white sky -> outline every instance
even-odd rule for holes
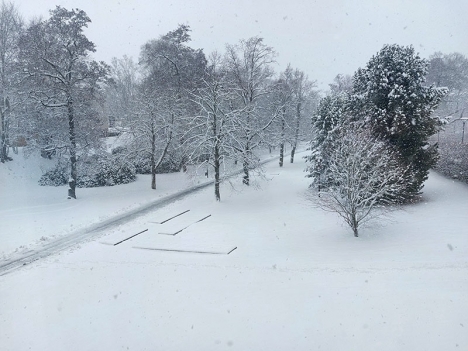
[[[125,54],[138,60],[140,47],[147,41],[175,29],[179,23],[190,24],[192,31],[192,48],[203,48],[207,55],[214,50],[223,51],[226,43],[234,44],[240,39],[257,35],[264,38],[266,44],[272,47],[279,53],[277,71],[283,70],[289,61],[295,68],[303,69],[311,79],[317,80],[319,88],[326,89],[338,73],[351,74],[359,67],[363,66],[385,44],[412,45],[425,58],[437,51],[448,53],[456,51],[468,56],[468,0],[283,0],[15,0],[26,20],[39,15],[48,17],[48,10],[58,5],[68,8],[79,8],[85,11],[92,21],[86,34],[98,46],[94,58],[108,62],[113,57],[121,57]]]

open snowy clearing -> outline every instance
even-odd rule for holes
[[[12,161],[4,164],[0,168],[0,221],[2,225],[0,229],[0,262],[24,256],[33,250],[38,250],[59,238],[65,238],[87,230],[93,226],[98,226],[104,223],[127,216],[131,212],[137,212],[173,194],[203,185],[210,181],[204,175],[204,169],[190,168],[188,173],[157,174],[157,190],[150,190],[151,175],[138,175],[136,182],[112,187],[88,188],[79,188],[77,192],[79,201],[68,200],[66,196],[67,192],[67,187],[38,186],[38,181],[43,171],[52,168],[53,161],[37,157],[24,158],[22,152]],[[268,160],[271,156],[265,153],[264,158]],[[232,172],[237,169],[227,169],[226,173]]]
[[[248,189],[233,193],[228,186],[223,187],[222,203],[215,203],[211,187],[102,234],[99,238],[0,277],[0,349],[15,350],[317,350],[468,350],[468,236],[466,228],[468,188],[432,173],[425,187],[424,201],[393,214],[393,220],[382,225],[375,224],[363,229],[360,238],[354,238],[350,229],[343,226],[336,215],[312,208],[306,197],[308,181],[304,176],[304,163],[299,158],[297,163],[279,169],[276,163],[269,163],[265,170],[271,180],[261,182],[261,190]],[[178,216],[162,224],[154,223]]]

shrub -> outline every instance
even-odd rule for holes
[[[61,186],[67,184],[68,176],[68,167],[60,162],[58,162],[54,168],[48,171],[41,176],[38,182],[40,186]]]
[[[439,151],[440,157],[436,166],[435,170],[448,177],[468,183],[468,144],[463,144],[459,141],[449,140],[441,140],[439,143]]]
[[[132,165],[120,163],[115,156],[105,154],[103,155],[95,155],[80,159],[77,172],[77,187],[83,188],[107,186],[130,183],[136,179],[135,169]],[[54,169],[48,171],[40,177],[39,184],[43,186],[58,186],[67,184],[69,176],[69,170],[67,166],[64,166],[62,162],[58,162]]]
[[[127,148],[122,146],[120,146],[115,148],[111,150],[112,155],[119,157],[120,159],[124,158],[128,158],[128,162],[132,164],[137,174],[151,174],[151,161],[149,156],[140,156],[142,155],[133,156],[133,154],[129,152]],[[170,173],[179,172],[181,167],[181,162],[180,157],[177,157],[177,155],[169,153],[163,160],[161,164],[157,167],[156,172],[157,174],[166,173]]]

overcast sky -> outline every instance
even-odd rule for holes
[[[320,89],[326,89],[338,73],[351,74],[359,67],[363,66],[385,44],[413,45],[422,56],[426,58],[437,50],[444,53],[459,52],[468,56],[468,0],[242,0],[14,0],[26,19],[41,15],[47,19],[49,10],[59,5],[69,9],[79,8],[85,11],[92,20],[86,35],[98,46],[94,58],[108,62],[113,57],[121,57],[126,54],[138,60],[140,48],[146,41],[156,38],[176,28],[178,24],[189,24],[192,30],[192,48],[203,48],[207,55],[214,50],[223,51],[226,43],[235,44],[238,40],[256,36],[263,37],[266,44],[272,47],[279,53],[277,71],[283,70],[288,63],[306,72],[311,80],[316,80]]]

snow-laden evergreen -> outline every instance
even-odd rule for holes
[[[350,108],[352,114],[365,122],[375,136],[387,142],[400,156],[400,160],[408,169],[410,180],[405,191],[407,198],[419,194],[430,168],[434,166],[437,160],[437,146],[429,144],[429,137],[437,132],[444,122],[434,112],[447,90],[425,85],[428,62],[417,54],[412,46],[405,47],[394,44],[385,46],[375,55],[370,59],[365,68],[359,70],[355,73]]]
[[[312,179],[312,184],[316,187],[322,187],[327,185],[330,181],[326,176],[331,174],[326,171],[328,167],[328,163],[331,153],[335,147],[335,143],[340,133],[340,129],[346,129],[346,113],[347,96],[343,94],[328,96],[320,100],[317,110],[312,117],[312,124],[313,138],[310,147],[311,153],[307,158],[309,165],[307,168],[308,174]]]

